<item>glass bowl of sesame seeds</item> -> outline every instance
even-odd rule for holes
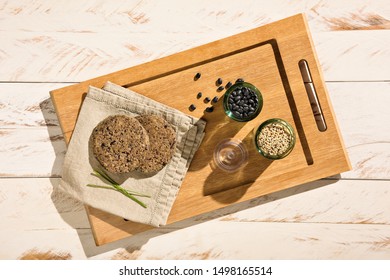
[[[289,123],[282,119],[277,118],[273,118],[266,121],[261,124],[257,129],[255,133],[255,144],[257,149],[260,154],[266,158],[271,159],[281,159],[285,157],[290,154],[294,147],[295,143],[295,135],[294,131],[292,127]]]
[[[223,105],[226,115],[232,119],[236,121],[245,122],[249,121],[253,119],[259,114],[261,110],[263,105],[263,101],[262,96],[259,90],[253,85],[249,83],[245,82],[237,82],[228,89],[224,95]]]

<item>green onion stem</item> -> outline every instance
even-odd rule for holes
[[[87,184],[87,186],[97,188],[109,189],[113,190],[117,190],[116,188],[111,185],[112,186],[107,186],[91,184]],[[125,190],[126,191],[131,195],[142,197],[145,197],[149,198],[152,196],[144,194],[138,192]],[[120,187],[119,184],[118,186]]]
[[[90,184],[87,184],[87,186],[92,187],[99,188],[112,189],[117,191],[121,193],[127,197],[131,199],[137,203],[141,206],[147,209],[147,205],[135,197],[133,196],[147,197],[151,198],[149,197],[151,196],[140,193],[132,191],[129,191],[123,188],[116,182],[106,173],[103,171],[93,170],[95,171],[91,174],[109,183],[110,185],[111,186],[106,186]]]

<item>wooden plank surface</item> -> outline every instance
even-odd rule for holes
[[[309,25],[313,31],[317,50],[327,80],[379,80],[388,79],[389,65],[379,58],[389,56],[389,22],[390,12],[385,1],[356,1],[352,4],[347,1],[299,1],[293,4],[283,0],[270,2],[246,1],[243,3],[227,1],[189,1],[184,5],[173,0],[156,3],[152,1],[123,1],[122,4],[94,1],[86,5],[74,0],[57,6],[49,2],[7,1],[2,7],[2,26],[0,30],[0,37],[4,39],[0,47],[0,81],[74,82],[81,81],[143,63],[235,34],[302,12],[307,13]],[[328,61],[328,57],[338,59],[336,65]],[[338,73],[333,76],[329,68]],[[362,57],[354,60],[354,55]],[[370,71],[364,71],[368,67]]]
[[[0,259],[18,259],[24,256],[39,258],[104,259],[165,259],[169,258],[196,259],[275,258],[344,259],[390,259],[389,236],[387,227],[389,214],[386,209],[389,198],[389,135],[381,124],[390,117],[385,105],[389,103],[389,27],[390,13],[388,1],[295,1],[185,1],[170,0],[160,4],[153,1],[74,1],[58,2],[17,0],[0,2],[0,59],[0,187],[1,191],[0,206],[4,218],[1,223],[0,240],[3,245],[0,254]],[[31,179],[30,177],[59,177],[65,147],[55,150],[50,138],[51,126],[47,126],[38,102],[49,98],[48,91],[65,86],[46,82],[76,82],[122,69],[197,46],[271,22],[301,12],[306,13],[326,83],[353,167],[352,171],[340,174],[342,179],[335,183],[277,198],[266,196],[230,211],[215,213],[210,222],[203,216],[193,223],[142,234],[96,248],[85,213],[78,206],[72,211],[72,202],[63,199],[62,210],[52,206],[51,191],[52,185],[48,178]],[[161,244],[176,244],[181,247],[166,247]],[[17,204],[20,215],[13,215]],[[309,199],[319,203],[307,203]],[[220,228],[226,234],[220,235]],[[74,220],[74,224],[65,222]]]
[[[46,253],[51,257],[59,255],[73,259],[83,259],[89,257],[93,259],[213,259],[288,258],[298,254],[302,258],[333,259],[388,258],[390,231],[390,210],[388,202],[389,195],[388,182],[384,181],[356,180],[325,180],[291,189],[286,193],[277,193],[252,200],[242,205],[238,205],[179,223],[99,247],[95,245],[83,205],[63,193],[56,191],[59,179],[49,179],[45,178],[29,179],[14,178],[0,180],[0,209],[2,213],[0,240],[4,245],[1,254],[1,259],[17,259],[28,253],[37,255]],[[17,210],[9,206],[16,201],[25,207]],[[226,242],[244,236],[246,241]],[[170,240],[176,240],[177,247],[171,245]],[[321,248],[324,244],[330,245],[313,251],[313,246]],[[279,240],[268,245],[264,243],[270,240]],[[302,200],[314,202],[302,204]],[[15,191],[10,194],[10,187]],[[363,199],[366,204],[362,207]],[[12,243],[9,236],[13,236]],[[346,201],[346,197],[352,198]],[[356,253],[360,251],[362,255]]]

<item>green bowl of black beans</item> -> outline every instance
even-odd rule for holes
[[[245,82],[238,82],[233,85],[228,89],[224,95],[223,105],[226,115],[232,119],[236,121],[242,122],[246,122],[251,120],[255,118],[260,112],[263,105],[263,101],[262,96],[259,90],[253,85],[249,83]]]

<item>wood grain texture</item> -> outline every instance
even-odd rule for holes
[[[0,129],[12,129],[39,128],[46,127],[50,130],[54,130],[59,127],[58,119],[53,105],[50,98],[49,91],[60,87],[64,87],[70,84],[62,83],[0,83],[0,108],[1,112],[0,125]]]
[[[388,105],[390,101],[390,83],[375,83],[375,87],[370,83],[328,83],[331,94],[331,100],[334,105],[341,131],[353,166],[352,170],[341,175],[343,178],[378,179],[390,179],[390,125],[383,121],[389,118],[390,114],[388,109]]]
[[[7,1],[2,4],[2,30],[60,32],[94,33],[98,30],[108,33],[112,31],[112,24],[117,32],[151,33],[164,32],[203,33],[207,31],[215,31],[233,32],[231,30],[238,32],[275,21],[302,12],[308,14],[309,22],[317,31],[390,29],[388,25],[390,14],[386,1],[357,0],[353,2],[331,0],[326,2],[318,0],[298,1],[276,0],[271,3],[267,1],[246,0],[239,2],[218,0],[211,2],[204,0],[180,2],[174,0],[170,0],[159,3],[151,0],[135,1],[131,0],[121,1],[91,1],[86,4],[74,0],[63,2],[59,6],[51,2],[38,1],[33,3],[27,0]],[[48,19],[52,20],[50,25],[45,24]],[[74,21],[80,18],[85,18],[85,21]]]
[[[48,2],[8,1],[2,6],[0,36],[3,40],[0,49],[0,81],[30,81],[77,82],[146,62],[232,35],[302,12],[307,14],[309,23],[324,71],[326,80],[334,80],[385,79],[389,79],[383,73],[389,72],[389,64],[379,59],[377,54],[382,52],[389,53],[389,22],[390,14],[387,1],[354,1],[353,5],[345,1],[298,1],[293,4],[288,1],[250,1],[226,3],[222,1],[188,1],[184,4],[173,0],[162,3],[143,1],[108,2],[104,1],[89,2],[88,5],[74,1],[65,2],[60,5]],[[367,59],[370,67],[366,72],[361,62]],[[353,60],[353,54],[362,54],[361,60]],[[357,32],[365,29],[372,30],[382,30],[379,32]],[[335,58],[341,58],[335,66],[331,67]],[[388,70],[382,72],[376,69]],[[315,36],[319,33],[325,35]]]
[[[5,260],[21,259],[27,255],[37,258],[47,255],[53,259],[63,257],[70,259],[81,260],[88,258],[92,260],[108,260],[112,259],[135,260],[199,260],[268,259],[354,259],[358,260],[379,259],[389,260],[389,246],[390,229],[388,225],[348,225],[299,223],[246,223],[222,222],[214,221],[156,237],[146,240],[127,241],[127,246],[117,248],[94,255],[87,256],[76,232],[69,230],[21,231],[5,230],[0,231],[0,240],[5,240],[0,253],[0,259]],[[89,235],[88,230],[80,230],[78,235]],[[148,242],[144,244],[140,242]]]
[[[390,51],[389,42],[390,44],[390,30],[375,30],[370,32],[364,31],[344,32],[329,32],[313,34],[313,38],[321,65],[324,72],[325,81],[389,81],[389,75]]]
[[[86,258],[82,245],[75,230],[46,230],[37,230],[29,231],[6,229],[0,230],[0,239],[5,241],[0,251],[0,259],[5,260],[16,260],[24,258],[33,259],[41,259],[45,257],[52,259],[63,258],[81,260]]]
[[[132,244],[128,247],[116,251],[115,255],[111,252],[90,258],[95,259],[105,258],[122,259],[157,260],[161,259],[180,260],[196,259],[200,260],[209,259],[231,260],[236,259],[301,259],[330,259],[334,260],[349,259],[390,259],[389,245],[390,227],[386,225],[349,225],[298,223],[261,223],[243,222],[239,223],[214,221],[188,228],[150,240],[141,249],[137,243]],[[175,242],[170,242],[171,238],[175,238]]]
[[[66,150],[66,143],[59,127],[48,128],[12,129],[0,129],[0,155],[2,159],[0,162],[0,177],[57,177],[61,176],[62,165]]]
[[[0,126],[0,154],[5,160],[0,160],[0,177],[16,177],[20,176],[29,177],[60,177],[63,159],[66,151],[66,146],[62,132],[59,126],[58,119],[49,95],[49,91],[59,86],[64,86],[70,84],[30,83],[0,83],[0,107],[1,111]]]
[[[20,32],[9,34],[0,30],[0,36],[8,39],[0,47],[0,81],[55,82],[78,82],[98,76],[113,72],[166,56],[223,38],[227,35],[237,34],[235,30],[230,33],[218,32],[218,34],[202,33],[202,37],[196,33],[160,33],[156,34],[142,33],[127,35],[112,33],[108,34],[102,33],[83,34],[81,37],[79,33],[51,33],[43,37],[40,33]],[[389,72],[390,30],[362,31],[325,32],[317,33],[312,28],[313,38],[322,67],[326,81],[390,80],[386,74]],[[362,59],[353,59],[360,55]],[[19,53],[23,53],[22,58]]]
[[[4,245],[0,250],[0,259],[15,259],[28,256],[37,258],[46,256],[55,257],[67,256],[73,259],[83,259],[88,257],[94,259],[229,259],[304,258],[311,259],[340,258],[363,259],[368,258],[389,259],[388,237],[389,239],[390,209],[388,203],[390,192],[388,181],[351,180],[317,182],[291,189],[284,193],[275,193],[205,215],[200,216],[166,227],[147,232],[104,246],[96,247],[89,226],[82,204],[55,190],[59,179],[43,179],[0,179],[0,208],[3,218],[0,222],[0,240]],[[20,205],[17,211],[10,204]],[[10,194],[10,188],[16,191]]]
[[[53,229],[86,229],[90,228],[83,204],[66,194],[58,190],[59,178],[27,178],[23,179],[15,178],[10,179],[4,179],[0,180],[0,210],[2,213],[2,218],[0,222],[1,229],[16,230],[31,230],[40,231],[48,228]]]
[[[304,223],[349,224],[375,224],[390,225],[390,206],[388,202],[390,197],[390,185],[388,181],[380,181],[360,180],[321,180],[314,182],[298,186],[287,191],[275,193],[264,196],[251,200],[246,207],[241,206],[244,210],[220,218],[221,221],[242,222],[279,222]],[[379,196],[377,192],[381,193]]]

